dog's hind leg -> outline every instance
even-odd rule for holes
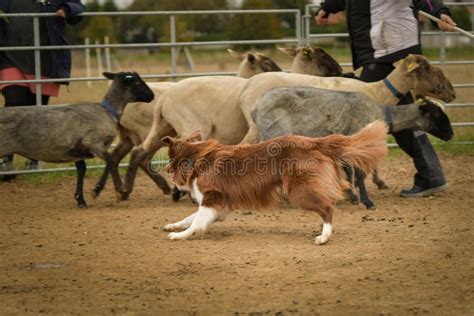
[[[163,228],[164,231],[171,231],[169,232],[177,231],[181,231],[186,229],[190,227],[195,218],[198,213],[199,212],[196,212],[187,217],[182,220],[175,223],[165,225]]]

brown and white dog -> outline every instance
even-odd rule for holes
[[[318,138],[311,138],[299,136],[284,136],[260,143],[233,146],[219,144],[216,140],[200,141],[200,133],[196,132],[188,138],[183,140],[166,137],[161,140],[169,145],[169,155],[170,161],[166,170],[172,174],[176,185],[183,189],[188,190],[199,205],[198,211],[178,222],[164,226],[165,231],[179,231],[168,234],[170,239],[186,239],[199,232],[204,233],[212,222],[223,218],[228,211],[239,209],[256,209],[269,208],[285,196],[293,205],[303,209],[317,212],[324,221],[322,232],[315,240],[317,244],[327,243],[332,233],[332,217],[336,201],[342,198],[344,190],[349,187],[342,166],[346,164],[359,168],[367,173],[371,172],[387,154],[386,138],[387,130],[385,123],[376,120],[352,136],[334,135]]]

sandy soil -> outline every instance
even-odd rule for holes
[[[454,156],[443,155],[442,159],[450,185],[447,191],[430,198],[408,200],[397,197],[400,188],[411,185],[412,166],[406,157],[397,157],[384,162],[380,172],[392,187],[382,192],[369,185],[377,210],[369,211],[344,201],[340,203],[334,222],[336,232],[328,245],[316,246],[312,240],[321,230],[321,220],[317,215],[283,205],[279,208],[263,212],[247,211],[234,212],[223,222],[214,224],[206,235],[188,241],[169,241],[161,228],[164,224],[181,219],[196,209],[188,199],[176,204],[161,194],[145,176],[140,176],[132,200],[117,204],[110,186],[97,201],[89,200],[91,207],[86,210],[76,209],[73,197],[74,177],[48,184],[33,184],[20,180],[0,184],[0,314],[160,314],[197,315],[218,314],[286,315],[345,314],[443,314],[458,315],[474,313],[474,187],[474,155]],[[89,177],[86,184],[91,189],[96,179]]]

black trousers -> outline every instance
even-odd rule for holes
[[[414,177],[414,185],[424,188],[428,188],[438,186],[446,183],[446,181],[439,159],[426,133],[419,131],[403,130],[393,134],[394,137],[400,148],[408,154],[413,160],[417,172]],[[394,68],[393,64],[385,63],[375,63],[364,66],[361,75],[361,80],[367,82],[372,82],[384,79]],[[409,93],[400,100],[398,104],[406,104],[413,103],[413,99]]]
[[[5,99],[5,107],[16,106],[31,106],[36,105],[36,95],[32,93],[28,87],[21,86],[17,85],[13,85],[5,88],[1,91]],[[49,101],[49,96],[42,95],[42,104],[46,105]],[[3,156],[3,161],[13,161],[13,155],[9,155],[4,157]]]

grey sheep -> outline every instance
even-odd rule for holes
[[[118,73],[104,73],[105,77],[113,81],[101,103],[84,103],[62,106],[14,107],[0,108],[0,156],[12,154],[18,154],[30,159],[56,163],[75,162],[78,175],[75,196],[79,208],[87,207],[83,194],[83,181],[86,170],[86,165],[84,159],[98,157],[106,161],[106,171],[94,190],[99,192],[103,187],[110,168],[111,159],[108,150],[117,135],[117,123],[125,107],[128,102],[151,102],[155,95],[137,73],[125,72]]]
[[[301,87],[295,86],[275,88],[271,90],[258,100],[252,113],[252,117],[256,123],[260,136],[260,140],[267,140],[278,136],[291,135],[299,135],[313,137],[319,137],[337,133],[341,134],[350,135],[358,131],[368,124],[378,119],[385,119],[389,126],[390,133],[406,129],[419,130],[427,132],[443,140],[447,141],[453,137],[453,132],[449,118],[438,103],[426,98],[422,102],[405,105],[385,106],[374,101],[363,93],[328,90],[310,87]],[[362,202],[369,209],[376,208],[368,197],[363,180],[363,175],[356,172]],[[354,200],[354,193],[350,191],[351,199]]]

